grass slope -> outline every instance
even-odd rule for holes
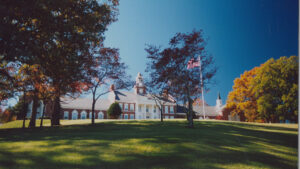
[[[2,125],[0,131],[0,169],[48,169],[52,168],[59,169],[118,168],[143,169],[144,168],[158,169],[169,168],[175,169],[192,168],[214,168],[218,169],[225,168],[239,169],[246,168],[297,168],[297,163],[298,125],[273,125],[230,122],[208,121],[195,121],[195,129],[191,129],[185,128],[186,121],[180,120],[169,120],[163,123],[156,121],[100,121],[94,126],[86,125],[91,122],[88,120],[76,120],[72,121],[62,121],[63,126],[51,128],[50,127],[31,129],[26,129],[14,128],[22,126],[20,121]],[[49,120],[45,122],[49,125]]]

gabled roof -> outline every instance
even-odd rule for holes
[[[113,91],[115,96],[115,100],[119,102],[123,102],[132,103],[136,102],[137,98],[137,95],[135,93],[126,91]]]
[[[114,98],[113,100],[107,99],[98,99],[95,105],[95,110],[107,110],[111,104],[115,101],[119,102],[130,103],[148,104],[156,104],[152,97],[148,94],[144,95],[140,95],[133,92],[123,91],[111,91],[111,93]],[[74,99],[72,98],[62,97],[61,100],[61,106],[62,108],[73,109],[87,109],[91,110],[92,108],[92,99],[90,98],[78,98]],[[174,105],[177,103],[170,101],[166,101],[166,105]]]
[[[88,98],[75,98],[77,99],[62,97],[61,100],[61,106],[62,108],[77,109],[87,109],[91,110],[92,108],[92,99]],[[111,104],[111,102],[107,99],[98,99],[95,105],[95,110],[107,110]]]
[[[217,116],[220,114],[217,111],[216,107],[214,106],[206,106],[204,107],[205,111],[205,115],[208,116]],[[200,116],[204,115],[203,111],[203,107],[201,106],[193,106],[193,111],[198,115],[202,115]],[[184,113],[188,112],[188,109],[182,105],[177,105],[177,113]]]
[[[203,103],[202,99],[198,98],[194,100],[193,105],[194,106],[202,106],[203,104]],[[205,101],[204,102],[205,106],[209,106]]]
[[[137,94],[133,92],[123,91],[114,91],[115,96],[115,100],[119,102],[133,103],[138,102],[140,104],[155,104],[155,102],[151,96],[150,94],[143,95]],[[170,101],[166,101],[166,104],[175,104],[174,102]]]
[[[204,107],[205,111],[205,115],[208,116],[218,116],[219,114],[217,111],[216,107],[214,106],[206,106]],[[203,111],[203,107],[201,106],[193,106],[193,110],[199,115],[204,115]]]

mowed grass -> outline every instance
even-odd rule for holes
[[[98,120],[95,126],[89,126],[90,120],[71,120],[69,121],[62,121],[62,126],[53,128],[49,127],[30,129],[25,129],[15,128],[21,126],[22,122],[20,121],[13,122],[0,126],[0,169],[48,169],[52,168],[59,169],[86,169],[119,168],[142,169],[146,168],[157,169],[169,168],[174,169],[213,168],[219,169],[224,168],[238,169],[249,168],[288,168],[290,169],[297,168],[298,144],[298,125],[294,124],[290,125],[280,124],[263,124],[217,121],[195,121],[195,129],[186,128],[186,120],[168,120],[162,123],[158,121],[104,121]],[[49,119],[44,122],[49,126]]]

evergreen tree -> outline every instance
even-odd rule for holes
[[[119,103],[115,102],[117,103],[112,103],[107,111],[107,116],[108,114],[109,118],[113,119],[117,119],[122,113],[121,107],[120,107]]]

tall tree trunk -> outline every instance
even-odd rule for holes
[[[162,107],[163,103],[158,99],[157,99],[155,95],[151,95],[155,101],[156,106],[160,112],[160,121],[163,122],[163,111]]]
[[[186,114],[186,119],[188,122],[189,118],[189,109],[187,112],[186,109],[187,105],[186,107],[187,103],[187,101],[185,100],[187,100],[185,96],[184,98],[184,107],[185,109],[184,110]],[[188,109],[188,108],[187,107],[187,109]]]
[[[188,103],[186,103],[184,104],[184,108],[188,108],[184,110],[186,111],[186,120],[189,121],[189,107],[188,107]],[[187,111],[186,110],[187,110]]]
[[[45,111],[45,110],[47,103],[46,101],[43,101],[43,106],[44,104],[43,108],[42,117],[41,118],[40,127],[43,127],[43,122]]]
[[[160,109],[161,117],[161,122],[163,122],[163,110],[162,105]]]
[[[96,102],[93,98],[92,107],[92,113],[91,111],[92,115],[92,125],[96,124],[95,123],[95,104]]]
[[[25,124],[27,112],[26,96],[26,92],[24,88],[23,97],[23,104],[24,102],[23,107],[23,123],[22,128],[24,129],[25,128]]]
[[[51,122],[51,126],[60,125],[60,113],[61,109],[60,104],[60,96],[58,93],[55,97],[54,102],[54,106],[52,114]]]
[[[194,127],[193,120],[193,109],[192,104],[193,102],[191,98],[190,97],[190,92],[188,87],[187,89],[187,93],[188,107],[188,126],[189,128],[193,128]]]
[[[186,112],[186,120],[189,121],[189,112]]]
[[[34,128],[36,125],[36,116],[37,112],[38,102],[37,92],[35,91],[34,93],[33,100],[32,113],[29,125],[30,128]]]
[[[192,101],[189,97],[189,99],[188,103],[189,107],[188,122],[188,126],[189,128],[193,128],[194,127],[193,120],[193,110],[192,105]]]

